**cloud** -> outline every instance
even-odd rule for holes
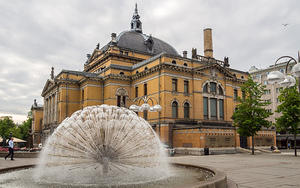
[[[0,112],[15,114],[26,115],[30,108],[35,98],[42,104],[41,92],[46,81],[49,77],[51,66],[55,67],[55,72],[59,73],[63,69],[82,70],[87,54],[92,52],[98,42],[103,46],[110,40],[110,34],[114,32],[118,33],[129,29],[129,25],[136,1],[131,0],[127,1],[91,0],[87,1],[73,0],[75,1],[57,0],[40,1],[32,0],[24,1],[10,0],[12,1],[0,1]],[[300,30],[300,2],[296,0],[285,1],[281,0],[266,1],[268,0],[238,1],[230,0],[226,1],[218,0],[194,0],[182,1],[178,0],[152,1],[137,0],[144,33],[150,34],[167,42],[176,48],[179,53],[186,49],[191,56],[191,48],[197,47],[198,53],[203,54],[203,29],[209,27],[213,29],[213,36],[214,56],[219,59],[229,56],[231,67],[246,71],[253,65],[260,67],[266,67],[272,64],[279,57],[283,55],[291,55],[296,56],[299,47],[298,43]],[[283,23],[289,23],[287,27],[283,27]]]

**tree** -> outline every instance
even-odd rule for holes
[[[281,103],[277,108],[276,112],[281,113],[283,114],[278,118],[276,118],[276,127],[278,131],[285,131],[289,133],[294,135],[294,142],[295,156],[297,156],[296,141],[297,134],[299,133],[300,123],[300,94],[297,90],[297,86],[291,86],[293,87],[286,88],[283,90],[278,98]]]
[[[11,117],[7,116],[2,119],[0,119],[0,135],[3,139],[3,143],[2,146],[5,146],[6,138],[9,138],[10,134],[10,133],[13,129],[15,126],[15,125]]]
[[[25,121],[18,127],[20,132],[20,138],[24,140],[27,140],[30,135],[29,136],[29,132],[31,128],[32,122],[32,118],[28,116],[27,120]]]
[[[268,127],[272,124],[266,119],[273,113],[263,108],[271,103],[264,101],[260,98],[263,94],[265,86],[263,86],[253,81],[251,77],[242,85],[241,89],[243,93],[242,99],[238,96],[238,104],[232,118],[234,122],[234,126],[238,127],[237,132],[242,136],[252,137],[252,155],[254,155],[254,137],[257,133],[263,127]]]

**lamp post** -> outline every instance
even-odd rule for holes
[[[140,106],[134,104],[129,107],[129,109],[134,111],[137,112],[149,111],[152,112],[157,112],[161,111],[162,107],[157,103],[158,104],[154,105],[154,101],[152,100],[155,98],[144,96],[143,97],[139,97],[134,99],[133,102],[139,101],[138,102],[139,105],[140,101],[141,101],[145,102]],[[151,107],[148,103],[148,101],[151,101],[152,102],[152,106]]]
[[[285,74],[279,71],[273,71],[267,76],[267,80],[272,84],[277,82],[278,83],[282,86],[285,87],[291,87],[295,85],[296,84],[296,80],[298,77],[298,90],[300,94],[300,55],[298,51],[298,61],[292,57],[290,56],[284,56],[280,57],[276,60],[275,65],[276,67],[277,62],[282,59],[288,59],[287,62],[285,69]],[[288,67],[290,62],[295,62],[296,64],[292,67],[291,74],[288,74]],[[295,156],[297,155],[296,150],[295,148]],[[296,135],[295,138],[294,142],[296,143]]]
[[[300,78],[300,55],[298,51],[298,61],[292,57],[290,56],[283,56],[277,59],[275,63],[275,67],[279,60],[286,58],[288,59],[286,66],[285,72],[285,76],[282,72],[278,71],[273,71],[267,76],[267,80],[272,84],[276,82],[285,87],[290,87],[295,85],[296,83],[296,78]],[[293,75],[288,75],[288,66],[290,62],[294,62],[292,61],[296,62],[296,65],[293,66],[291,73]],[[298,87],[299,91],[300,93],[300,87]]]

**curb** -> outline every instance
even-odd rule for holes
[[[16,170],[21,169],[32,168],[36,166],[37,165],[32,164],[30,165],[25,165],[17,166],[13,167],[5,168],[0,169],[0,174],[5,173]]]

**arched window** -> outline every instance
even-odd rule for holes
[[[210,93],[216,93],[217,91],[217,84],[214,82],[210,82]]]
[[[187,63],[182,64],[187,67],[188,66]]]
[[[148,70],[148,67],[145,67],[144,70]]]
[[[208,93],[208,83],[206,83],[203,88],[203,93]]]
[[[136,71],[136,74],[140,73],[138,72],[140,71]]]
[[[172,118],[178,118],[178,104],[175,100],[172,104]]]
[[[184,118],[189,118],[189,107],[190,107],[188,102],[187,102],[185,103],[184,104]]]
[[[176,61],[174,60],[173,59],[172,64],[176,64]]]
[[[219,95],[224,95],[224,94],[223,90],[221,86],[218,87],[219,93]]]
[[[121,72],[118,74],[123,75],[124,75],[124,72]]]

